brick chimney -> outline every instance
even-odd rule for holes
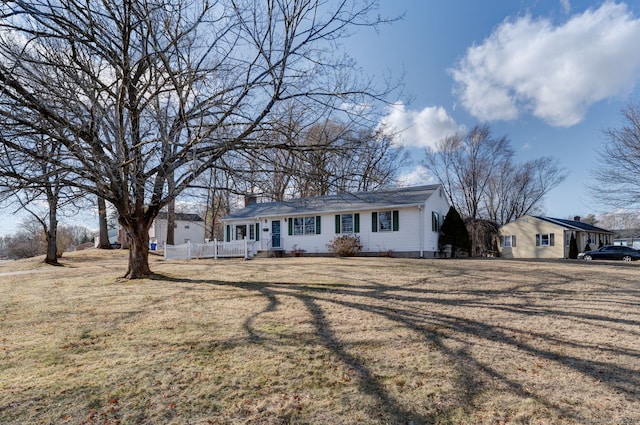
[[[246,194],[244,198],[244,204],[245,208],[257,202],[257,196],[252,194]]]
[[[580,222],[581,221],[581,217],[579,216],[574,216],[574,221]]]

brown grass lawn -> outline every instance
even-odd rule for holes
[[[287,258],[283,259],[166,261],[152,256],[153,278],[135,281],[118,279],[125,271],[126,252],[93,250],[65,255],[63,267],[46,266],[34,260],[0,264],[0,424],[280,424],[291,423],[348,424],[640,424],[640,264],[482,260],[417,260],[378,258]]]

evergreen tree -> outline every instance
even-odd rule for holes
[[[578,250],[577,241],[574,234],[572,233],[570,240],[568,257],[570,258],[568,259],[577,259],[578,255]]]
[[[445,218],[441,227],[441,232],[440,243],[441,247],[445,245],[451,245],[453,257],[458,250],[466,251],[468,253],[470,249],[470,240],[468,231],[464,222],[456,209],[452,206],[451,206]]]

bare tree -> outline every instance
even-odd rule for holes
[[[528,161],[522,164],[514,163],[513,152],[507,137],[494,138],[488,126],[475,126],[471,131],[450,136],[437,143],[436,147],[427,150],[424,164],[443,186],[453,206],[464,218],[471,236],[474,256],[486,251],[495,251],[490,241],[497,227],[523,215],[537,211],[541,208],[541,203],[548,192],[565,180],[566,174],[553,158],[545,157]]]
[[[612,230],[614,229],[618,230],[623,229],[636,229],[640,228],[640,211],[622,210],[617,210],[619,211],[604,213],[598,217],[598,225],[603,228]]]
[[[0,142],[11,149],[70,172],[60,183],[101,197],[114,206],[130,242],[128,278],[139,278],[151,273],[148,262],[149,228],[159,211],[228,152],[272,148],[290,149],[296,146],[274,145],[253,136],[271,120],[273,107],[280,102],[309,102],[351,113],[353,108],[345,107],[383,96],[374,92],[367,79],[351,75],[354,63],[336,54],[338,41],[357,25],[373,25],[382,21],[368,18],[374,7],[373,1],[332,3],[315,0],[223,0],[218,2],[169,0],[103,0],[99,2],[34,0],[6,0],[0,10]],[[36,154],[26,138],[15,137],[26,132],[45,135],[63,146],[62,155],[53,159]]]
[[[37,220],[32,217],[30,219],[26,219],[21,222],[18,230],[14,235],[6,236],[3,241],[4,249],[4,255],[13,259],[28,258],[40,255],[46,252],[46,243],[44,235],[42,232],[41,225]]]
[[[496,222],[499,226],[523,215],[538,211],[545,196],[566,178],[566,174],[554,158],[544,157],[528,161],[521,164],[514,162],[512,149],[507,137],[493,138],[487,125],[473,128],[469,133],[450,136],[439,142],[435,148],[427,150],[424,165],[430,170],[443,186],[453,206],[467,219],[486,219]]]
[[[262,170],[262,177],[256,181],[252,172],[253,180],[264,194],[273,194],[272,199],[279,200],[294,196],[301,197],[326,195],[331,193],[367,191],[391,186],[396,183],[400,167],[408,161],[408,153],[404,149],[393,144],[393,136],[382,129],[370,128],[366,126],[357,126],[336,121],[327,121],[320,123],[315,123],[303,130],[295,126],[287,125],[279,128],[275,137],[282,137],[300,148],[296,151],[283,152],[279,150],[264,151],[258,159],[261,163],[257,166]]]
[[[590,188],[594,198],[612,207],[629,210],[640,208],[640,103],[631,100],[621,112],[622,116],[622,122],[619,128],[608,129],[604,133],[608,140],[600,151],[599,159],[593,173],[598,184]]]
[[[26,134],[20,136],[31,148],[34,155],[43,158],[47,158],[52,161],[32,161],[31,156],[4,146],[4,154],[0,159],[0,177],[5,188],[4,195],[11,197],[18,208],[27,212],[33,217],[34,221],[41,225],[46,242],[46,255],[44,261],[49,264],[57,265],[59,255],[57,238],[58,226],[58,209],[63,206],[73,206],[74,202],[80,198],[81,194],[64,184],[68,171],[59,167],[54,163],[61,157],[62,145],[44,135]]]
[[[501,168],[494,170],[486,188],[483,204],[487,218],[501,225],[505,224],[523,215],[540,211],[542,201],[547,194],[565,180],[566,174],[554,158],[544,157],[527,161],[522,164],[514,163],[511,156],[501,164]]]
[[[484,125],[475,127],[467,133],[460,133],[449,136],[437,143],[436,147],[427,149],[424,165],[428,168],[441,183],[455,209],[465,218],[475,219],[480,218],[483,198],[496,170],[502,171],[513,153],[506,137],[494,138],[488,126]]]

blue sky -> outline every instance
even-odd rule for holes
[[[389,110],[386,122],[404,130],[402,143],[410,147],[415,162],[406,172],[411,183],[425,182],[430,177],[416,167],[423,154],[425,146],[430,146],[450,132],[482,123],[488,123],[495,136],[507,135],[519,161],[551,155],[568,171],[568,179],[546,197],[544,208],[547,215],[564,218],[575,215],[599,214],[611,210],[589,195],[587,185],[593,183],[592,172],[598,165],[598,149],[606,140],[602,130],[620,126],[620,111],[630,99],[638,99],[640,76],[640,4],[631,2],[550,0],[531,1],[495,0],[490,2],[466,0],[382,0],[380,13],[384,16],[404,16],[401,20],[378,30],[361,30],[344,45],[367,73],[378,77],[388,73],[397,76],[404,75],[405,100]]]
[[[465,0],[380,0],[380,15],[389,17],[404,16],[401,20],[378,29],[362,28],[344,43],[345,49],[368,74],[380,79],[390,73],[395,77],[404,77],[404,95],[401,103],[389,109],[386,122],[404,130],[402,143],[410,148],[415,163],[406,168],[407,182],[415,184],[429,183],[429,176],[417,168],[425,148],[458,128],[469,128],[480,123],[488,123],[496,136],[507,135],[520,161],[551,155],[569,172],[568,179],[546,197],[544,206],[546,215],[563,218],[575,215],[599,214],[610,210],[588,194],[587,184],[592,183],[592,172],[598,165],[598,149],[605,141],[603,130],[620,125],[620,110],[631,98],[640,99],[640,2],[547,0],[497,0],[487,1]],[[16,218],[7,207],[0,222],[0,235],[16,232]],[[67,219],[61,218],[62,223],[80,222],[91,227],[98,227],[93,213],[88,212],[84,216]]]

